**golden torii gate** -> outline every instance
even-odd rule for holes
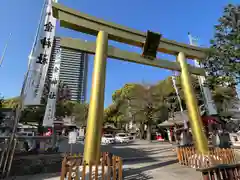
[[[97,36],[96,42],[87,42],[82,40],[62,37],[61,40],[61,46],[64,47],[83,51],[91,54],[95,54],[90,103],[89,106],[89,113],[87,123],[86,139],[84,149],[84,160],[88,163],[97,163],[100,157],[100,149],[101,133],[103,121],[104,103],[104,96],[106,72],[107,57],[113,58],[136,63],[177,71],[181,71],[181,80],[186,102],[193,134],[196,142],[196,146],[199,152],[204,154],[208,153],[207,139],[203,131],[203,126],[194,91],[191,82],[190,73],[198,75],[205,76],[204,69],[193,67],[187,64],[186,58],[200,60],[206,57],[206,49],[172,41],[161,37],[161,35],[150,31],[145,33],[93,17],[64,6],[58,3],[53,3],[53,16],[60,20],[60,26],[88,34]],[[143,48],[143,52],[142,55],[128,51],[124,51],[115,47],[108,45],[108,40],[111,40]],[[171,61],[156,58],[157,51],[177,56],[177,62],[169,62]]]

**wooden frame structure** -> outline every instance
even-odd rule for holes
[[[96,180],[99,179],[104,179],[105,176],[102,176],[107,173],[107,179],[111,180],[111,176],[114,180],[121,180],[123,179],[122,168],[122,161],[120,157],[114,155],[111,159],[107,154],[108,153],[102,153],[101,155],[101,159],[99,164],[88,164],[83,160],[83,156],[80,154],[66,155],[63,160],[62,163],[62,167],[60,180],[66,180],[64,179],[70,180],[74,179],[76,180],[83,179],[81,180],[87,179],[86,177],[88,176],[88,179]],[[80,167],[82,167],[82,171],[81,172],[79,171]],[[101,173],[99,173],[99,168],[101,168]],[[88,167],[89,168],[89,172],[87,172]],[[107,172],[103,171],[107,170]]]
[[[176,148],[177,156],[180,166],[181,165],[187,166],[193,168],[208,168],[214,165],[221,164],[236,164],[237,162],[235,155],[234,149],[228,148],[209,147],[209,153],[208,157],[212,158],[213,162],[209,162],[209,160],[206,160],[204,163],[204,159],[205,157],[201,155],[203,154],[198,153],[195,147],[193,146],[188,146],[184,147],[178,147]]]

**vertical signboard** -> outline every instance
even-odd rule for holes
[[[50,82],[50,90],[48,96],[46,108],[43,122],[43,126],[47,126],[48,127],[53,126],[54,120],[55,119],[56,103],[58,90],[59,82],[60,67],[61,61],[61,47],[57,52],[53,68],[52,77],[52,78]]]
[[[30,66],[30,75],[28,79],[28,83],[27,88],[25,92],[24,105],[40,105],[47,73],[49,65],[51,54],[53,41],[55,34],[56,23],[56,19],[52,16],[52,1],[56,2],[58,0],[47,0],[45,11],[43,11],[43,16],[42,21],[39,25],[38,31],[38,36],[36,40],[35,44],[29,58],[31,63]]]

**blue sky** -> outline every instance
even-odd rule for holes
[[[105,0],[58,0],[63,4],[88,14],[110,21],[136,29],[143,31],[151,30],[162,33],[163,37],[182,42],[188,43],[187,31],[199,37],[201,46],[208,46],[210,38],[212,37],[214,32],[213,25],[217,23],[217,19],[222,15],[223,7],[228,3],[237,3],[237,0],[186,0],[182,1],[174,0],[167,0],[163,1],[157,0],[151,0],[151,4],[146,3],[149,1],[137,0],[121,0],[117,1]],[[44,0],[0,0],[0,20],[1,24],[0,33],[0,54],[3,50],[5,44],[11,31],[12,38],[9,44],[3,64],[0,70],[0,93],[6,98],[19,95],[21,86],[23,81],[23,77],[27,67],[28,56],[31,49],[43,1]],[[126,83],[136,82],[143,83],[156,83],[172,73],[171,71],[129,63],[123,62],[116,60],[108,59],[105,98],[105,105],[110,104],[113,91],[120,88]],[[68,36],[76,38],[80,38],[90,40],[96,39],[73,31],[58,27],[56,34],[60,36]],[[88,100],[90,94],[92,65],[93,63],[93,56],[90,60],[88,80]],[[128,45],[124,46],[114,43],[113,44],[121,48],[139,52],[140,51]],[[174,60],[173,56],[164,56],[166,58]]]

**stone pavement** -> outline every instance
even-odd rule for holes
[[[124,145],[102,146],[102,151],[112,152],[116,155],[122,157],[124,164],[124,180],[133,180],[137,179],[142,180],[159,180],[163,179],[172,180],[188,180],[192,179],[196,180],[201,179],[200,174],[193,169],[183,167],[176,163],[176,152],[172,151],[174,147],[170,144],[159,143],[139,142],[138,141],[132,144]],[[59,180],[59,172],[54,174],[44,174],[20,177],[15,177],[14,180]],[[79,152],[79,144],[77,144],[75,148],[76,151]],[[13,178],[7,179],[9,180]]]
[[[145,163],[133,166],[127,167],[124,168],[124,180],[137,180],[135,179],[144,180],[166,180],[164,179],[171,180],[193,180],[191,179],[197,180],[201,180],[201,177],[199,172],[198,171],[197,173],[195,169],[188,168],[181,166],[177,163],[176,164],[176,160],[172,160],[168,159],[170,160],[160,160],[156,162]]]
[[[115,154],[119,155],[123,158],[124,164],[123,171],[124,169],[124,180],[166,180],[164,179],[171,180],[200,180],[202,179],[199,172],[194,169],[189,168],[181,166],[177,163],[176,158],[176,152],[172,151],[174,147],[170,144],[152,143],[147,143],[137,143],[126,145],[116,145],[112,147],[106,146],[101,148],[106,148],[114,151]],[[10,178],[6,180],[9,180],[13,179],[18,180],[60,180],[59,172],[54,174],[44,174],[20,177]],[[239,155],[238,160],[240,160],[240,150],[236,150],[237,154]]]
[[[120,157],[124,159],[135,157],[147,157],[158,156],[162,156],[164,155],[166,151],[170,151],[174,146],[168,143],[154,142],[150,142],[146,141],[136,140],[135,142],[128,144],[122,144],[106,145],[102,145],[101,147],[101,151],[104,152],[111,152],[111,153]],[[84,144],[80,143],[78,143],[73,145],[72,150],[73,153],[83,153],[84,148]],[[60,147],[60,152],[67,152],[70,150],[70,146],[69,146],[67,141],[62,141]]]
[[[201,180],[201,178],[200,174],[193,169],[183,167],[177,164],[175,160],[162,160],[164,161],[158,160],[158,162],[146,162],[135,164],[130,164],[124,165],[124,180],[166,180],[164,179],[171,180]],[[56,174],[45,174],[20,177],[16,177],[11,180],[58,180],[60,179],[59,173],[54,173]],[[6,180],[10,180],[12,179],[10,178]]]
[[[172,145],[170,144],[142,142],[137,141],[130,144],[118,144],[102,146],[102,152],[111,152],[115,155],[120,156],[124,163],[131,161],[138,163],[135,161],[140,161],[155,162],[157,158],[161,158],[165,159],[171,157],[176,159],[176,154],[172,150]],[[64,152],[60,154],[40,154],[38,155],[34,154],[26,156],[16,156],[13,162],[11,173],[12,176],[20,176],[33,174],[40,173],[45,173],[60,172],[61,168],[61,162],[64,156]],[[75,152],[81,151],[82,144],[75,144]]]

